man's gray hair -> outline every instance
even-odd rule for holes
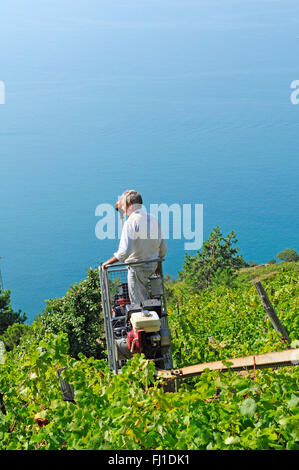
[[[127,207],[129,204],[136,205],[142,205],[143,203],[142,196],[135,190],[128,190],[124,191],[121,197],[121,200],[123,204]]]

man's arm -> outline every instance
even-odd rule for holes
[[[101,265],[105,268],[109,264],[113,264],[119,261],[124,262],[127,257],[129,256],[131,248],[132,242],[132,227],[128,224],[128,220],[127,220],[124,225],[122,232],[118,250],[116,253],[114,253],[113,257],[108,260]]]

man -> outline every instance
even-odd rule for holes
[[[118,261],[127,263],[132,262],[161,258],[165,256],[167,250],[165,242],[162,236],[160,225],[156,217],[146,213],[142,209],[142,197],[136,190],[128,190],[123,193],[117,204],[118,210],[123,210],[128,218],[124,224],[118,250],[113,257],[102,264],[103,268]],[[147,289],[148,278],[154,273],[159,274],[161,271],[161,262],[145,263],[135,266],[128,266],[128,290],[131,303],[139,303],[148,298]]]

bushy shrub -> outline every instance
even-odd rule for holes
[[[27,335],[29,336],[32,332],[32,328],[30,325],[26,324],[15,323],[11,325],[10,325],[3,334],[0,338],[4,343],[6,350],[10,351],[11,350],[20,343],[21,339],[22,338]]]
[[[0,335],[4,333],[9,326],[15,323],[24,323],[27,318],[25,313],[22,314],[21,309],[17,312],[12,309],[11,305],[10,294],[10,290],[0,290]]]
[[[234,246],[237,242],[235,231],[231,231],[225,238],[221,233],[220,226],[214,228],[209,237],[203,244],[202,248],[196,255],[191,256],[186,252],[183,268],[178,277],[189,285],[196,289],[204,289],[208,287],[220,277],[222,278],[221,282],[224,280],[220,273],[225,270],[224,278],[229,275],[227,274],[246,266],[246,263],[242,256],[238,254],[239,248]]]
[[[47,300],[47,307],[38,319],[38,327],[34,324],[37,334],[41,336],[48,333],[58,333],[63,332],[67,334],[69,343],[69,354],[74,357],[78,357],[78,353],[82,353],[88,357],[103,358],[103,345],[101,346],[98,341],[103,339],[103,318],[101,315],[101,301],[100,286],[98,270],[88,269],[87,279],[73,285],[69,289],[64,297]]]
[[[289,262],[295,262],[299,261],[299,254],[293,249],[286,249],[277,254],[277,258],[282,261]]]

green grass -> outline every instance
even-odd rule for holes
[[[238,280],[245,282],[257,280],[262,280],[263,278],[285,272],[289,272],[291,271],[298,274],[299,270],[299,262],[283,262],[267,265],[260,265],[255,267],[243,268],[239,271],[238,276]]]

